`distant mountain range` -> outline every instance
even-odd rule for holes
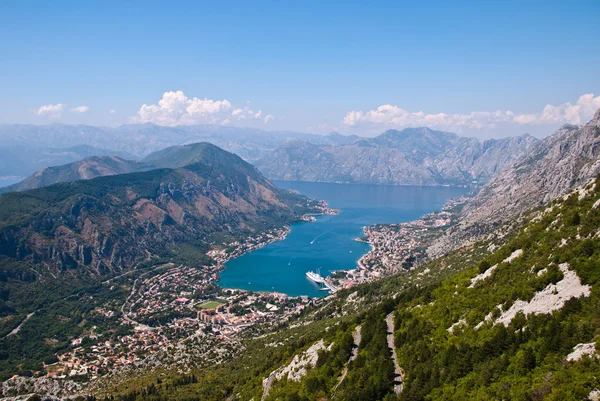
[[[39,188],[58,183],[89,179],[102,176],[108,176],[146,170],[152,167],[139,162],[128,160],[115,156],[92,156],[81,159],[75,162],[57,166],[44,167],[22,181],[12,185],[0,188],[0,194],[8,192],[22,191]]]
[[[172,146],[200,142],[210,142],[251,162],[260,158],[267,152],[289,140],[302,140],[317,144],[334,145],[346,144],[359,138],[355,136],[344,136],[336,133],[326,136],[303,133],[278,131],[270,132],[255,129],[208,125],[167,127],[149,124],[124,125],[117,127],[99,127],[83,125],[74,125],[54,124],[37,126],[31,125],[12,124],[0,126],[0,176],[26,176],[44,167],[66,164],[90,156],[117,156],[132,160],[144,157],[153,152]]]
[[[479,185],[484,184],[505,167],[528,152],[538,140],[529,135],[502,139],[481,141],[474,138],[465,138],[449,132],[437,131],[426,128],[409,128],[401,131],[390,130],[374,138],[360,138],[349,144],[343,144],[336,146],[315,144],[304,141],[294,141],[285,143],[259,160],[254,164],[270,179],[350,183],[405,185]]]
[[[7,141],[5,146],[16,146],[10,149],[21,149],[17,143],[33,140],[36,135],[53,138],[61,145],[65,140],[82,141],[125,149],[145,156],[139,163],[132,154],[80,145],[72,150],[52,153],[49,149],[33,148],[18,161],[6,161],[4,166],[0,165],[0,175],[20,175],[35,166],[43,167],[23,182],[1,189],[0,193],[30,189],[56,183],[145,170],[157,167],[181,167],[191,163],[195,157],[193,144],[171,146],[167,148],[160,148],[164,144],[190,141],[200,138],[228,150],[254,163],[269,179],[374,184],[409,185],[457,185],[476,186],[484,184],[506,166],[528,152],[538,140],[528,135],[504,139],[481,141],[474,138],[464,138],[452,133],[422,128],[406,129],[402,131],[390,130],[373,139],[332,133],[326,136],[286,132],[271,132],[219,126],[162,127],[149,124],[124,126],[117,128],[102,128],[83,126],[71,126],[55,124],[49,126],[0,126],[0,139],[9,127],[16,130],[19,134]],[[174,152],[182,158],[174,165],[176,159],[169,156]],[[32,156],[36,164],[22,165]],[[52,154],[56,157],[37,157],[38,153]],[[149,154],[143,153],[158,146],[159,149]],[[46,144],[45,139],[37,142],[38,147]],[[85,159],[77,158],[80,153]]]
[[[27,144],[10,144],[3,137],[0,141],[0,177],[19,177],[26,176],[44,167],[60,165],[77,161],[90,156],[116,156],[128,159],[135,159],[135,156],[126,152],[95,147],[88,145],[81,145],[62,147],[51,146],[45,147],[40,147],[38,143],[34,138]]]
[[[174,169],[187,166],[205,161],[206,157],[206,149],[215,146],[205,142],[171,147],[152,153],[140,161],[127,160],[116,156],[92,156],[68,164],[43,168],[19,183],[0,188],[0,193],[23,191],[47,186],[58,183],[92,179],[98,177],[146,171],[161,168],[169,168]]]

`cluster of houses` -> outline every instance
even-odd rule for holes
[[[402,268],[411,268],[410,264],[405,264],[410,258],[416,256],[415,250],[418,244],[423,243],[423,238],[432,233],[435,229],[449,225],[452,221],[453,217],[452,209],[465,202],[469,198],[461,197],[449,201],[441,211],[428,214],[418,220],[405,223],[393,224],[383,224],[365,227],[364,231],[366,240],[358,239],[369,243],[372,249],[359,260],[356,269],[346,271],[343,278],[339,279],[339,283],[344,289],[360,283],[378,279],[388,274],[398,271]]]

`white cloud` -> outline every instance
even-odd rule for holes
[[[266,125],[269,121],[274,120],[275,120],[275,117],[273,115],[269,114],[264,118],[264,122]]]
[[[164,93],[158,104],[147,105],[147,104],[142,105],[136,116],[131,119],[135,122],[143,123],[150,122],[159,125],[171,126],[180,125],[207,124],[221,124],[225,125],[242,120],[262,120],[262,110],[255,111],[246,106],[242,108],[234,108],[232,104],[226,99],[220,100],[193,98],[189,98],[181,91],[171,91]],[[269,115],[264,120],[265,123],[274,117]]]
[[[114,109],[110,109],[109,112],[111,114],[115,114],[116,111]]]
[[[41,106],[36,110],[34,111],[36,115],[43,116],[47,116],[52,119],[60,117],[64,107],[64,105],[60,103],[54,105],[50,104]]]
[[[600,108],[600,97],[591,93],[582,95],[575,104],[565,103],[557,106],[548,104],[539,114],[516,114],[510,110],[487,112],[472,112],[464,114],[427,114],[422,111],[416,112],[410,112],[399,107],[387,104],[366,112],[360,111],[349,111],[343,120],[343,124],[348,127],[362,127],[386,125],[392,127],[408,127],[423,126],[460,131],[462,129],[485,129],[494,128],[499,124],[535,125],[581,124],[593,117],[594,112]]]
[[[89,109],[89,107],[84,105],[80,106],[74,108],[71,108],[70,111],[74,113],[84,113],[88,111]]]

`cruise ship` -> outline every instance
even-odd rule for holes
[[[316,283],[317,283],[321,284],[325,282],[325,279],[320,275],[320,271],[318,269],[317,272],[310,271],[306,273],[307,278]]]

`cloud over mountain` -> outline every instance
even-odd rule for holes
[[[500,110],[490,112],[484,111],[477,111],[464,114],[449,114],[445,113],[427,114],[423,111],[411,112],[394,105],[386,104],[369,111],[349,111],[343,120],[343,124],[348,127],[366,127],[383,125],[396,128],[425,126],[443,129],[461,131],[461,129],[486,129],[493,128],[500,124],[532,125],[571,124],[580,124],[593,116],[594,111],[600,108],[600,97],[590,93],[580,96],[575,104],[568,102],[558,105],[547,104],[540,113],[532,114],[517,114],[509,110],[504,111]]]
[[[64,105],[60,103],[54,105],[53,104],[49,104],[40,106],[37,110],[34,111],[34,113],[40,116],[47,116],[50,118],[56,118],[60,117],[61,114],[64,107]]]
[[[248,107],[238,108],[234,107],[231,102],[226,99],[220,100],[215,100],[206,98],[202,99],[196,97],[190,98],[185,95],[183,91],[170,91],[164,93],[162,97],[157,104],[142,105],[136,116],[131,119],[138,123],[152,123],[165,126],[205,124],[219,124],[226,125],[236,121],[247,120],[260,120],[266,123],[275,117],[269,114],[264,118],[262,110],[254,111]]]
[[[70,111],[74,113],[84,113],[88,111],[89,109],[89,107],[84,105],[80,106],[74,108],[71,108]]]

